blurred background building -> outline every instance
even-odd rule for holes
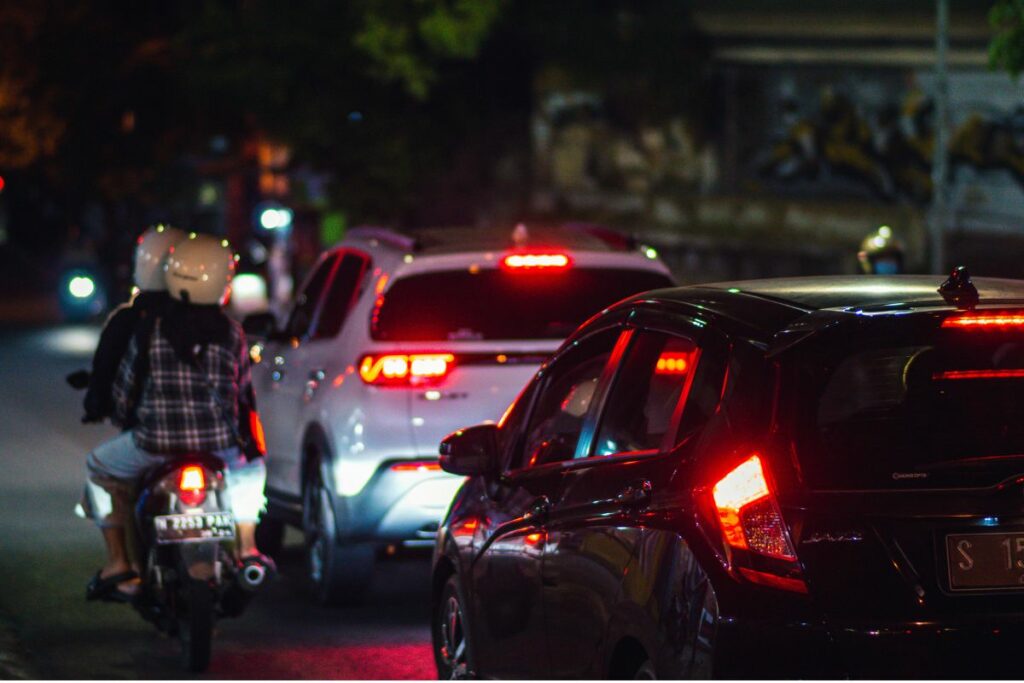
[[[370,2],[282,5],[267,1],[174,4],[118,11],[75,0],[60,8],[30,0],[0,9],[0,269],[11,287],[49,287],[68,255],[90,254],[109,275],[115,301],[123,284],[133,237],[149,222],[160,220],[229,236],[242,251],[245,268],[263,270],[280,233],[260,223],[261,210],[288,209],[287,255],[298,275],[350,225],[513,225],[519,221],[586,220],[622,228],[657,246],[682,281],[855,271],[857,245],[865,235],[885,223],[907,244],[910,270],[927,269],[926,222],[933,192],[935,0],[797,2],[789,0],[654,0],[642,4],[613,0],[398,3],[388,8]],[[1019,276],[1024,247],[1024,90],[1009,74],[989,67],[992,3],[951,0],[948,259],[984,274]]]

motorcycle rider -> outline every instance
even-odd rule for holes
[[[864,274],[887,275],[903,274],[905,266],[904,261],[905,252],[903,244],[893,233],[889,226],[883,225],[876,231],[870,234],[863,240],[858,256],[859,265]]]
[[[110,314],[102,331],[93,359],[84,401],[85,415],[82,422],[99,422],[113,414],[113,402],[111,388],[121,362],[132,336],[140,332],[162,313],[169,301],[164,278],[164,265],[169,248],[186,237],[182,231],[167,225],[158,224],[150,227],[139,236],[134,257],[133,280],[138,291],[129,302],[121,305]]]
[[[236,259],[226,240],[193,233],[170,249],[164,276],[171,299],[161,316],[156,318],[148,338],[132,337],[112,388],[115,422],[131,428],[93,450],[86,458],[90,482],[109,492],[115,503],[107,515],[94,508],[92,516],[102,531],[107,548],[107,561],[87,587],[87,598],[130,601],[138,588],[137,574],[130,565],[124,535],[124,524],[133,485],[146,470],[185,453],[209,452],[225,462],[229,505],[237,524],[238,559],[256,557],[272,570],[273,562],[259,554],[255,541],[255,528],[265,504],[264,487],[266,473],[250,378],[248,350],[242,328],[221,311],[229,296]]]

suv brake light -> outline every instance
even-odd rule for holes
[[[734,468],[712,487],[712,496],[719,524],[728,553],[731,567],[751,582],[803,593],[807,591],[792,543],[780,510],[765,473],[760,455],[754,454]]]
[[[562,270],[568,268],[571,264],[571,260],[566,253],[534,253],[516,252],[506,255],[501,262],[501,268],[511,272],[520,272],[526,270]]]
[[[182,503],[189,507],[196,507],[204,502],[206,495],[206,481],[205,474],[201,466],[185,466],[180,472],[178,484],[178,496]]]
[[[359,375],[366,384],[392,386],[418,385],[442,380],[449,374],[455,363],[454,354],[402,354],[364,355],[359,364]]]

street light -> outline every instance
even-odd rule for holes
[[[290,209],[283,207],[265,207],[260,211],[258,220],[261,227],[267,230],[272,231],[278,230],[285,231],[291,227],[293,217],[293,213]]]

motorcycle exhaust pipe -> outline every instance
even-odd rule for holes
[[[240,588],[248,592],[255,592],[261,589],[264,584],[272,573],[272,567],[267,564],[262,558],[256,557],[252,557],[244,560],[241,567],[236,576],[236,580]]]

